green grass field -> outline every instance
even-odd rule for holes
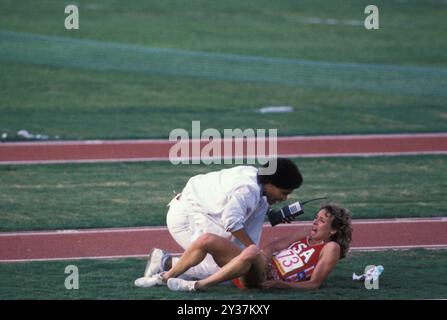
[[[222,286],[216,287],[205,293],[188,294],[171,292],[166,288],[140,289],[133,286],[133,281],[140,276],[147,261],[142,259],[58,261],[0,264],[0,299],[147,299],[180,300],[211,299],[252,300],[391,299],[435,299],[446,298],[447,288],[443,282],[437,280],[445,277],[446,250],[411,250],[399,251],[351,253],[347,259],[342,260],[320,291],[310,292],[287,292],[275,290],[264,291],[256,290],[243,293],[235,289]],[[174,166],[165,162],[143,163],[15,166],[0,166],[0,194],[2,231],[62,228],[135,226],[142,225],[165,225],[165,205],[170,198],[172,189],[180,190],[191,174],[207,172],[218,167],[192,166]],[[294,159],[304,173],[305,183],[290,199],[305,199],[318,195],[326,195],[352,209],[355,218],[426,216],[442,216],[446,198],[443,172],[447,172],[445,156],[406,156],[408,157]],[[351,281],[352,272],[360,273],[368,264],[383,264],[386,271],[380,279],[380,290],[368,290],[360,283]],[[80,270],[80,290],[68,290],[64,288],[65,266],[75,264]],[[316,205],[308,205],[309,212],[316,209]]]
[[[446,21],[441,9],[446,5],[440,1],[375,1],[380,10],[380,30],[368,31],[362,26],[366,1],[318,1],[308,2],[286,1],[193,1],[186,3],[179,1],[79,1],[80,30],[64,29],[64,8],[68,1],[16,1],[0,0],[0,130],[15,140],[17,131],[22,129],[63,139],[167,137],[173,128],[190,129],[192,120],[200,120],[203,128],[279,128],[279,135],[402,132],[433,132],[446,131],[445,87],[447,83]],[[259,114],[257,108],[271,105],[289,105],[295,108],[291,114]],[[308,23],[309,19],[336,19],[336,24]],[[351,20],[361,24],[354,27],[343,22]]]
[[[275,290],[251,290],[243,292],[237,289],[220,285],[203,292],[194,293],[174,292],[165,287],[148,288],[144,289],[135,287],[133,283],[135,279],[141,276],[147,261],[139,259],[63,261],[51,262],[38,262],[7,264],[0,264],[0,300],[7,299],[125,299],[197,300],[217,299],[224,300],[273,300],[376,299],[447,299],[447,284],[438,280],[447,278],[447,271],[444,266],[447,262],[447,250],[420,250],[377,252],[355,252],[340,262],[320,290],[307,292]],[[379,281],[379,290],[367,290],[362,282],[352,282],[352,272],[363,273],[365,267],[371,264],[382,264],[385,269]],[[67,275],[64,268],[69,265],[76,265],[79,271],[79,289],[67,290],[64,285]]]
[[[380,30],[368,31],[363,26],[364,8],[371,3],[365,0],[323,0],[309,1],[279,0],[217,1],[79,0],[80,30],[66,30],[64,8],[73,2],[54,0],[0,0],[0,133],[9,135],[3,141],[21,140],[16,133],[23,129],[63,140],[76,139],[165,138],[176,128],[190,129],[192,120],[201,120],[201,128],[278,129],[279,136],[364,133],[447,132],[447,41],[446,3],[442,0],[375,0],[380,12]],[[304,293],[268,291],[253,291],[247,294],[223,286],[197,295],[173,294],[165,288],[143,290],[133,287],[133,280],[141,275],[145,261],[137,259],[95,261],[91,260],[0,264],[0,299],[374,299],[418,299],[447,298],[447,287],[438,279],[444,279],[447,251],[412,250],[401,252],[356,253],[340,263],[321,291]],[[219,166],[174,166],[165,162],[141,163],[16,166],[0,166],[0,231],[165,225],[166,206],[174,189],[179,192],[191,175],[223,168]],[[305,178],[305,183],[289,200],[303,200],[317,196],[327,196],[351,209],[355,218],[377,218],[445,216],[447,193],[446,156],[412,156],[405,157],[295,159]],[[367,264],[382,264],[386,267],[379,290],[371,291],[349,279],[353,272],[361,272]],[[71,291],[64,289],[64,267],[69,264],[79,265],[81,275],[81,290]],[[282,114],[262,114],[256,111],[264,106],[294,106],[294,112]],[[307,219],[318,205],[309,204]]]
[[[166,206],[172,197],[174,190],[180,193],[189,178],[193,175],[220,169],[222,166],[188,165],[175,166],[168,162],[152,162],[146,163],[90,164],[23,166],[0,166],[0,202],[2,214],[0,218],[0,231],[45,229],[165,225]],[[355,218],[378,218],[444,216],[447,196],[447,157],[441,156],[403,157],[299,159],[294,159],[303,174],[304,182],[302,187],[293,193],[289,200],[304,200],[320,196],[327,196],[333,201],[338,202],[351,209]],[[319,204],[309,204],[307,215],[301,218],[310,220]]]

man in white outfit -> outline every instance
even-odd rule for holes
[[[248,247],[253,244],[259,245],[264,219],[270,205],[286,200],[288,195],[302,184],[303,179],[296,165],[290,159],[278,158],[276,172],[270,175],[259,175],[259,169],[251,166],[238,166],[228,169],[195,176],[189,179],[181,194],[176,195],[169,205],[167,216],[167,224],[169,232],[180,246],[185,249],[201,235],[205,233],[212,233],[230,239],[242,248]],[[144,277],[149,277],[166,269],[176,262],[175,257],[171,260],[167,252],[155,248],[151,253]],[[202,279],[216,272],[219,268],[212,257],[208,255],[203,262],[192,268],[185,274],[185,278],[192,279]]]

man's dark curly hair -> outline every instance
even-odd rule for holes
[[[300,187],[303,182],[303,178],[298,168],[290,159],[282,158],[276,158],[276,170],[274,174],[268,175],[259,175],[259,179],[260,183],[265,184],[270,183],[275,186],[282,189],[296,189]],[[269,167],[270,163],[269,162],[262,167],[266,168]]]

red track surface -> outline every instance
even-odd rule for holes
[[[0,143],[0,164],[19,164],[73,162],[93,162],[169,160],[169,149],[177,143],[165,140],[116,140],[114,141],[76,141],[54,142],[28,142]],[[434,134],[382,135],[348,135],[278,138],[277,145],[277,155],[300,157],[343,156],[362,156],[412,154],[447,154],[447,133]],[[209,142],[201,141],[201,148]],[[247,155],[245,146],[243,155]],[[268,155],[268,144],[265,143]],[[221,143],[223,152],[223,139]],[[239,153],[234,156],[241,156]]]
[[[13,233],[0,233],[0,261],[15,261],[47,259],[67,259],[103,257],[145,256],[151,247],[162,247],[174,252],[181,252],[181,248],[173,241],[165,228],[128,228],[126,229],[84,230]],[[139,140],[137,141],[89,141],[0,143],[0,164],[22,164],[121,161],[136,161],[167,160],[170,148],[176,143],[162,140]],[[296,157],[397,155],[406,154],[447,154],[447,133],[434,134],[327,136],[278,138],[277,150],[279,155]],[[377,249],[419,247],[447,247],[447,218],[435,218],[433,219],[419,219],[355,221],[352,249]],[[281,234],[288,233],[304,224],[295,224],[278,226],[274,228],[265,226],[263,236],[263,245]],[[202,141],[201,147],[207,143]]]
[[[159,247],[167,249],[172,252],[179,252],[183,251],[175,242],[165,228],[124,228],[122,229],[109,229],[35,232],[11,233],[0,233],[0,261],[6,262],[11,261],[59,259],[98,258],[145,256],[152,247]],[[352,250],[369,250],[398,249],[414,247],[447,248],[447,218],[427,219],[363,220],[354,221],[354,232]],[[302,228],[311,223],[301,222],[288,225],[281,225],[274,227],[264,226],[262,246],[281,236],[292,233],[298,228]]]

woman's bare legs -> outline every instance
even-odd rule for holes
[[[205,258],[207,254],[211,254],[218,265],[222,267],[232,260],[235,257],[240,254],[242,250],[236,245],[229,240],[213,234],[204,234],[191,244],[182,255],[178,262],[168,271],[162,275],[164,281],[170,278],[177,277],[190,268],[200,263]]]
[[[195,289],[204,289],[208,287],[224,281],[240,277],[249,272],[258,272],[257,278],[261,281],[263,280],[263,270],[265,270],[265,261],[262,254],[256,245],[251,245],[243,250],[240,254],[235,257],[214,274],[204,279],[198,281],[195,285]]]

